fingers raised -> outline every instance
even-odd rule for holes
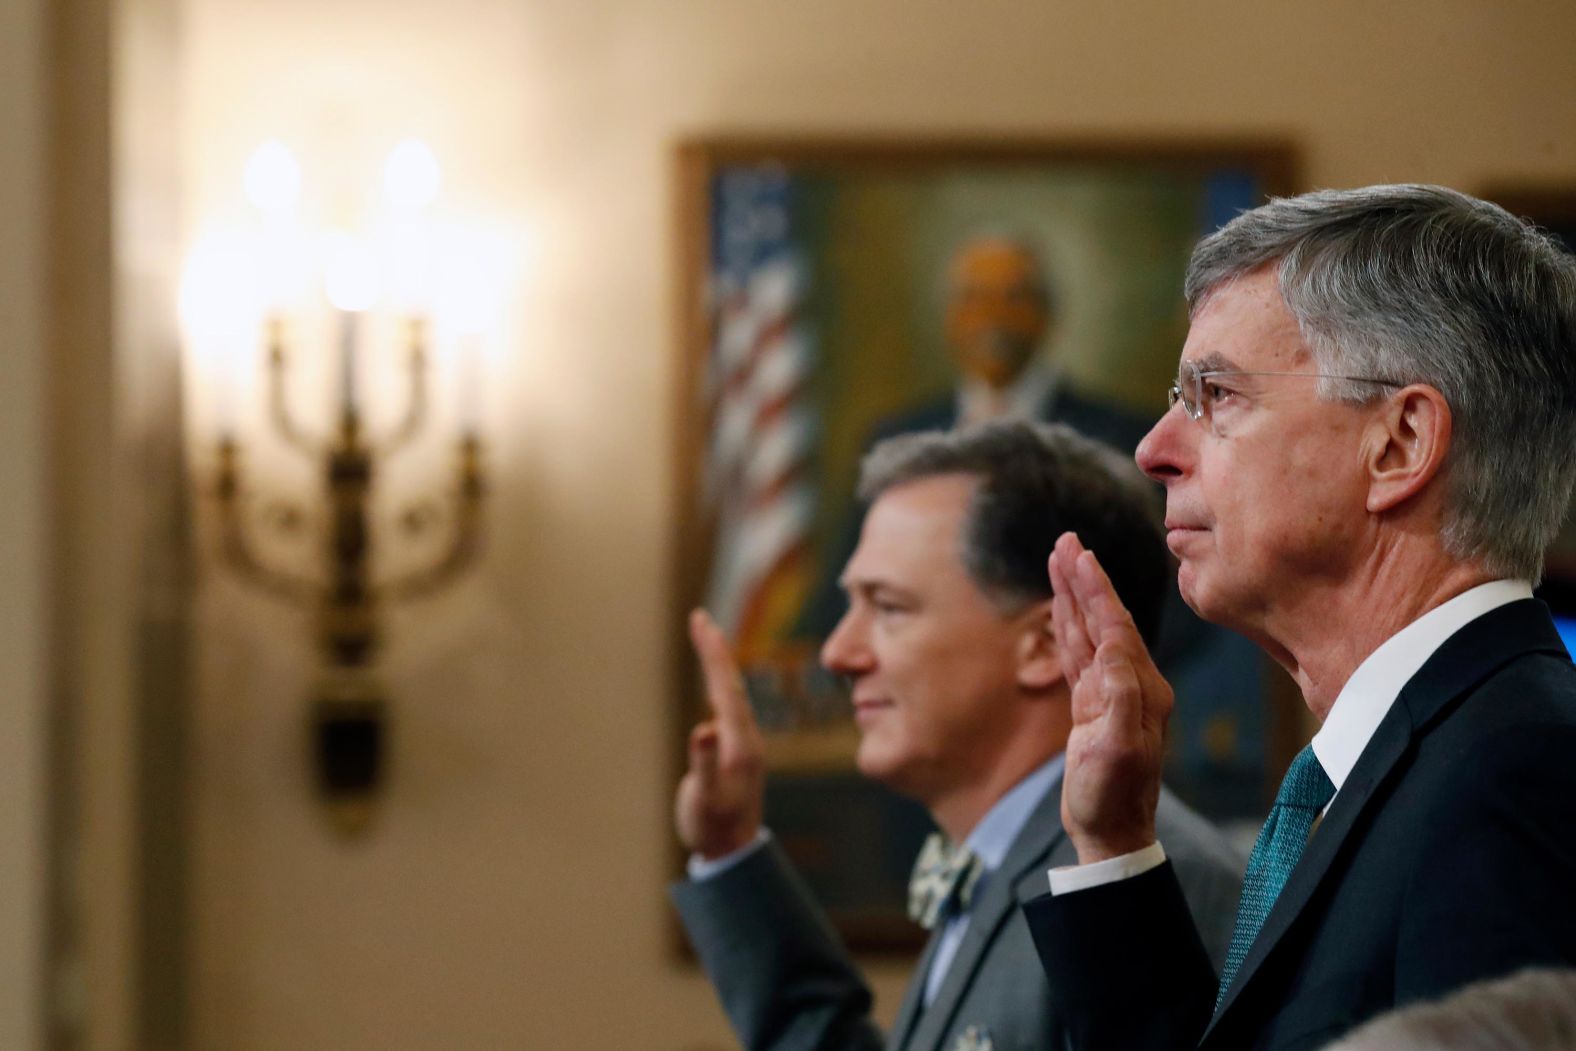
[[[688,755],[690,768],[696,775],[703,789],[709,791],[717,782],[718,758],[718,730],[715,722],[709,721],[692,728],[688,743]]]
[[[1064,533],[1058,540],[1048,561],[1048,572],[1053,590],[1052,611],[1053,630],[1069,682],[1075,684],[1094,658],[1094,648],[1072,579],[1077,554],[1083,550],[1073,533]]]
[[[1121,643],[1113,640],[1102,643],[1097,654],[1108,725],[1117,738],[1124,741],[1138,741],[1143,727],[1143,696],[1138,675],[1129,654]]]
[[[754,728],[754,719],[750,710],[742,677],[722,631],[704,610],[693,610],[689,619],[690,637],[701,667],[708,702],[724,729]]]
[[[1085,629],[1097,645],[1108,638],[1119,637],[1128,645],[1143,646],[1130,615],[1118,596],[1107,575],[1092,552],[1084,550],[1077,556],[1071,577],[1072,588],[1083,616]]]

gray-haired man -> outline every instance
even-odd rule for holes
[[[1038,948],[1053,974],[1074,958],[1086,965],[1052,990],[1080,1048],[1319,1048],[1369,1016],[1531,964],[1576,962],[1576,672],[1532,586],[1569,503],[1576,455],[1576,264],[1543,235],[1490,204],[1437,187],[1399,186],[1307,194],[1247,212],[1198,245],[1186,281],[1192,320],[1171,408],[1138,448],[1138,465],[1167,488],[1166,524],[1184,598],[1203,616],[1250,636],[1294,675],[1321,729],[1294,762],[1251,858],[1227,964],[1218,980],[1187,918],[1152,821],[1169,692],[1092,555],[1066,535],[1051,559],[1056,635],[1075,688],[1063,810],[1081,867],[1051,874],[1052,891],[1026,908]]]
[[[1050,632],[1050,590],[1043,571],[1052,541],[1062,530],[1077,529],[1116,567],[1116,585],[1147,634],[1153,631],[1171,578],[1151,486],[1120,455],[1065,428],[1013,422],[962,432],[909,435],[880,444],[862,465],[861,498],[872,502],[857,546],[842,575],[851,606],[823,647],[822,661],[849,681],[860,740],[856,761],[861,773],[923,803],[950,842],[930,844],[921,860],[909,905],[934,931],[885,1046],[923,1051],[1060,1047],[1063,1033],[1017,906],[1043,886],[1044,867],[1074,860],[1060,821],[1061,755],[1072,719],[1059,650]],[[690,879],[673,889],[685,925],[743,1043],[751,1049],[878,1049],[884,1041],[869,1019],[870,996],[860,976],[777,846],[762,831],[763,748],[727,647],[704,613],[690,623],[715,717],[691,734],[689,771],[677,791],[676,816],[680,839],[693,853]],[[1223,951],[1241,863],[1213,829],[1170,797],[1161,795],[1157,820],[1174,846],[1177,871],[1207,941]]]

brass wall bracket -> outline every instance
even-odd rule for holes
[[[308,740],[317,791],[336,830],[349,836],[367,832],[387,778],[392,729],[392,703],[377,671],[384,604],[429,598],[452,583],[479,557],[482,533],[481,506],[485,491],[480,440],[469,430],[458,439],[454,486],[446,505],[453,530],[444,551],[428,565],[380,581],[373,573],[380,532],[373,519],[377,475],[390,457],[425,431],[427,396],[425,325],[413,320],[407,328],[409,388],[406,410],[393,431],[378,440],[365,437],[360,413],[347,388],[330,438],[317,440],[295,421],[285,394],[289,361],[283,324],[276,318],[268,324],[269,418],[273,433],[293,452],[318,460],[322,489],[313,502],[320,506],[322,570],[309,576],[270,566],[258,553],[251,534],[258,530],[284,530],[281,517],[250,516],[239,443],[229,434],[218,440],[216,489],[220,559],[249,583],[274,596],[310,611],[324,668],[308,708]]]

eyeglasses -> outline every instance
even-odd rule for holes
[[[1208,382],[1214,378],[1231,376],[1276,377],[1293,377],[1338,380],[1373,384],[1398,389],[1406,384],[1368,377],[1270,371],[1228,370],[1214,370],[1200,371],[1184,366],[1176,381],[1168,390],[1168,407],[1175,406],[1180,400],[1187,415],[1194,420],[1212,420],[1212,414],[1219,392],[1216,385]]]

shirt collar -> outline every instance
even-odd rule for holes
[[[1019,782],[995,803],[966,839],[965,845],[981,858],[984,867],[988,872],[999,868],[1033,811],[1061,777],[1065,763],[1065,753],[1058,753]]]
[[[1468,623],[1498,607],[1532,595],[1531,585],[1524,581],[1497,580],[1474,587],[1432,609],[1386,640],[1358,666],[1341,690],[1323,724],[1310,742],[1317,759],[1338,791],[1404,686],[1445,641]]]
[[[1060,373],[1044,358],[1036,355],[1011,383],[998,392],[982,381],[968,378],[960,385],[958,395],[958,419],[969,423],[982,422],[1000,416],[1008,418],[1032,420],[1039,418],[1059,385]]]

